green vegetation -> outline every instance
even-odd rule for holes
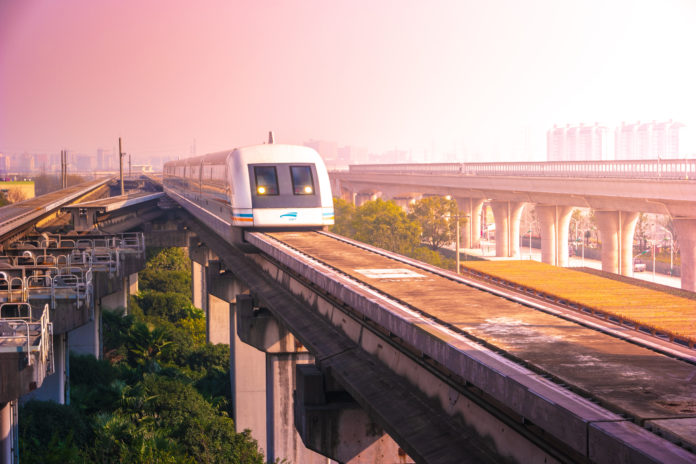
[[[421,223],[438,213],[428,211],[428,207],[439,206],[440,202],[433,202],[428,198],[416,203],[419,208],[417,213],[413,210],[412,214],[408,215],[395,203],[378,199],[374,201],[369,201],[357,208],[350,203],[335,197],[334,202],[335,224],[331,227],[332,232],[444,268],[451,269],[455,268],[454,260],[446,258],[430,248],[436,242],[440,248],[444,243],[441,235],[449,233],[455,234],[454,227],[448,228],[444,233],[440,228]],[[450,208],[453,200],[442,200]],[[419,202],[425,202],[421,209]],[[445,210],[450,213],[450,209]]]
[[[20,409],[20,454],[23,463],[261,463],[264,458],[248,431],[235,433],[231,413],[228,345],[210,345],[205,342],[205,321],[202,312],[193,306],[189,298],[191,277],[188,271],[188,259],[182,249],[165,249],[153,255],[140,275],[141,292],[132,298],[130,314],[126,316],[113,312],[103,313],[104,359],[98,360],[91,356],[70,355],[70,406],[31,400]]]
[[[457,239],[455,237],[457,224],[464,224],[465,220],[459,212],[456,201],[452,199],[448,199],[443,197],[436,196],[434,197],[427,197],[415,202],[411,207],[409,217],[415,220],[421,225],[422,231],[422,240],[435,252],[444,245],[452,243]]]
[[[529,288],[544,294],[557,297],[577,306],[613,316],[623,322],[630,322],[638,326],[679,338],[690,343],[696,342],[696,311],[693,301],[679,296],[619,281],[533,261],[491,261],[469,262],[464,265],[465,270],[470,270]]]

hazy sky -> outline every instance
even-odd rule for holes
[[[144,155],[188,156],[195,138],[198,154],[263,141],[268,130],[274,130],[279,142],[300,143],[309,139],[333,140],[342,145],[359,145],[377,153],[394,148],[456,153],[471,160],[544,160],[547,129],[554,124],[601,123],[613,128],[622,121],[675,119],[687,124],[682,144],[689,153],[696,153],[696,139],[689,134],[696,129],[696,0],[632,0],[344,1],[248,1],[0,0],[0,152],[58,152],[62,147],[91,154],[99,147],[112,149],[121,135],[127,152]]]

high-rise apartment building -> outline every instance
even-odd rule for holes
[[[607,145],[608,139],[608,129],[596,123],[594,125],[586,126],[582,123],[576,126],[557,127],[556,125],[547,132],[547,161],[554,161],[602,160],[608,159],[608,149]]]
[[[638,159],[674,158],[679,156],[679,131],[685,125],[669,120],[665,122],[656,122],[627,124],[623,122],[615,131],[615,159],[619,160]]]
[[[335,167],[338,163],[338,150],[337,143],[332,141],[316,140],[305,141],[304,144],[306,146],[312,148],[318,152],[323,159],[326,165],[331,167]]]

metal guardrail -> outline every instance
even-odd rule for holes
[[[417,163],[401,164],[366,164],[349,166],[349,173],[358,173],[421,174],[431,174],[465,176],[512,176],[614,178],[692,180],[696,179],[696,159],[661,159],[657,160],[586,161],[522,162],[496,163],[443,163],[421,164]]]
[[[49,306],[45,304],[42,313],[38,320],[33,318],[31,306],[27,303],[2,303],[0,307],[0,340],[13,341],[21,339],[20,351],[26,352],[28,365],[33,365],[32,353],[39,352],[39,363],[47,363],[52,347],[52,325],[49,320]],[[39,336],[39,344],[34,344],[31,340]],[[48,366],[52,372],[52,366]]]
[[[145,244],[144,235],[140,232],[132,232],[113,235],[92,237],[88,236],[77,238],[70,236],[67,237],[59,234],[53,235],[45,234],[39,237],[17,241],[10,244],[9,249],[20,249],[25,248],[43,250],[45,255],[47,249],[72,249],[89,250],[106,249],[124,251],[128,250],[143,254],[145,250]],[[24,252],[26,254],[28,250]]]
[[[25,250],[16,256],[4,256],[0,261],[0,302],[13,303],[41,300],[49,300],[50,308],[55,308],[57,299],[75,299],[78,308],[90,303],[93,292],[93,272],[107,272],[112,275],[120,272],[123,262],[122,253],[134,253],[141,257],[145,250],[145,242],[143,233],[126,233],[113,236],[88,237],[75,239],[66,239],[60,236],[46,236],[36,239],[15,242],[10,249],[16,249],[29,246],[32,250]],[[49,248],[62,254],[48,254]]]

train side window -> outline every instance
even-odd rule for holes
[[[291,166],[290,168],[293,187],[293,191],[295,195],[309,195],[314,194],[314,188],[312,174],[310,166]]]
[[[256,194],[265,196],[270,195],[278,195],[278,180],[275,166],[255,166],[254,171],[256,183]]]

